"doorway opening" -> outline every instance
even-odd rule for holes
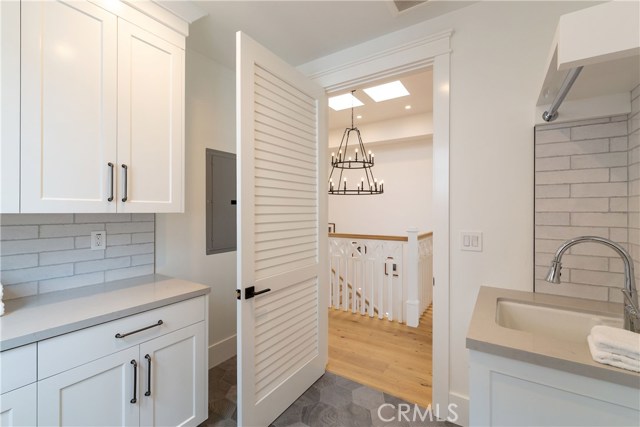
[[[402,399],[426,407],[432,402],[432,238],[433,225],[432,202],[433,174],[433,69],[429,67],[421,70],[399,74],[329,94],[334,97],[355,90],[354,94],[364,105],[354,108],[354,125],[360,130],[365,148],[375,154],[374,174],[378,181],[384,180],[385,192],[381,195],[328,195],[330,287],[329,316],[329,356],[328,371]],[[351,126],[351,108],[335,111],[329,108],[328,153],[337,152],[345,127]],[[362,90],[395,81],[400,81],[410,94],[377,103]],[[346,171],[344,175],[350,182],[361,182],[360,171]]]

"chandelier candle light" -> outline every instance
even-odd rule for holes
[[[366,195],[383,194],[384,190],[384,180],[379,183],[373,175],[372,168],[374,165],[375,157],[371,150],[367,152],[364,147],[359,129],[354,126],[353,105],[351,108],[351,127],[346,128],[343,134],[337,156],[334,151],[331,154],[331,163],[332,169],[329,178],[329,194],[336,195]],[[363,169],[366,176],[362,177],[356,188],[347,188],[347,177],[342,178],[345,170]],[[349,148],[349,140],[352,134],[356,137],[352,139],[356,145],[353,156],[348,156]],[[336,170],[340,170],[337,179],[337,187],[333,181],[333,175]],[[343,183],[342,187],[339,183]]]

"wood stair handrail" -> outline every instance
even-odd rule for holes
[[[375,235],[357,234],[341,233],[328,233],[328,237],[339,238],[357,239],[374,240],[399,241],[404,242],[408,242],[408,236]],[[433,235],[433,231],[428,231],[418,235],[418,241],[429,237]]]
[[[376,240],[399,241],[408,242],[408,236],[399,236],[377,235],[356,234],[338,233],[329,233],[328,236],[331,237],[340,238],[359,239]]]
[[[433,236],[433,232],[431,231],[423,233],[422,233],[418,235],[418,240],[422,240],[429,237]]]

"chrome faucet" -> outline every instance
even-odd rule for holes
[[[622,291],[625,298],[624,309],[624,329],[634,332],[640,333],[640,311],[638,301],[638,295],[635,282],[633,262],[628,252],[618,244],[608,239],[594,236],[581,236],[566,241],[559,247],[551,264],[549,271],[545,280],[548,282],[557,284],[561,283],[560,279],[562,266],[561,261],[563,255],[570,247],[580,243],[599,243],[611,248],[619,254],[624,263],[624,272],[625,276],[624,287]]]

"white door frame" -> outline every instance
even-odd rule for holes
[[[435,283],[433,295],[433,396],[432,409],[439,418],[446,420],[450,401],[449,372],[450,360],[449,356],[450,308],[449,302],[450,276],[450,226],[449,177],[450,83],[450,41],[453,31],[449,30],[418,39],[407,32],[396,32],[328,56],[299,67],[301,71],[325,88],[328,93],[346,89],[372,81],[429,67],[433,67],[433,216],[434,220],[433,261],[433,271]],[[381,46],[392,46],[385,50],[380,51]]]

